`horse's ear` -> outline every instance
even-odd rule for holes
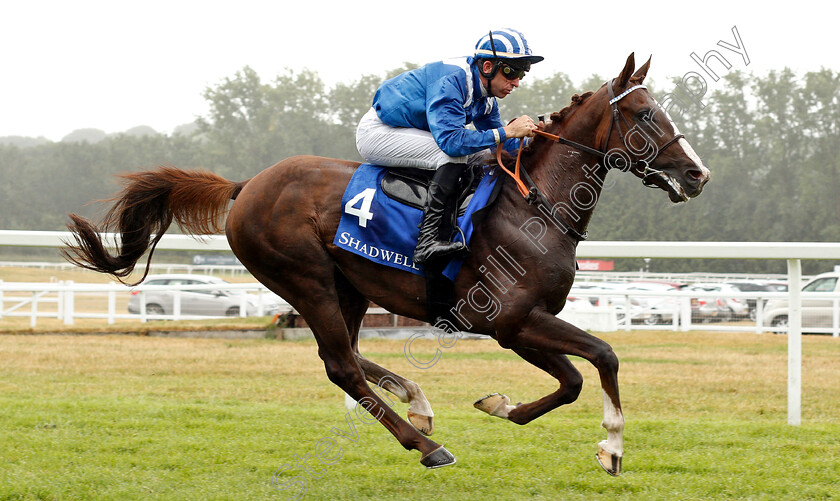
[[[638,79],[638,82],[641,84],[644,80],[649,69],[652,56],[633,74],[633,79]]]
[[[628,57],[624,68],[617,79],[617,83],[618,87],[626,87],[628,82],[631,77],[635,67],[634,54],[635,53],[631,53]]]

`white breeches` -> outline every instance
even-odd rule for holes
[[[356,132],[356,143],[359,153],[366,162],[387,167],[407,167],[434,170],[447,163],[486,164],[491,154],[489,149],[470,155],[459,157],[452,157],[443,152],[437,144],[430,132],[414,128],[392,127],[382,122],[372,107],[361,119]]]

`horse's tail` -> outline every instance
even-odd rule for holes
[[[75,240],[75,245],[69,244],[62,251],[63,256],[75,265],[95,271],[112,275],[121,281],[132,273],[136,264],[145,252],[149,250],[147,265],[143,277],[132,285],[139,283],[146,277],[155,247],[174,219],[184,233],[194,235],[209,235],[221,232],[229,201],[235,198],[248,181],[236,183],[208,171],[198,170],[184,171],[168,165],[155,170],[121,175],[124,187],[122,191],[113,198],[105,202],[115,202],[98,227],[86,219],[75,214],[68,215],[73,222],[67,225]],[[111,232],[120,234],[116,255],[110,253],[104,245],[100,232]]]

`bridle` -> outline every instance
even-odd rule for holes
[[[619,110],[618,102],[632,92],[638,89],[647,89],[646,85],[635,85],[616,96],[613,89],[613,80],[606,83],[612,115],[608,131],[601,149],[596,149],[562,137],[539,130],[534,130],[535,134],[556,142],[563,144],[597,157],[601,160],[606,159],[609,153],[607,149],[613,128],[617,130],[621,143],[625,145],[625,131],[622,130],[621,121],[627,126],[626,134],[631,131],[632,127],[627,119]],[[512,177],[517,184],[519,191],[529,204],[540,203],[550,210],[554,207],[538,189],[533,181],[524,169],[520,169],[520,162],[523,138],[521,139],[514,172],[507,169],[502,162],[501,155],[502,148],[497,147],[497,160],[502,170]],[[636,157],[631,159],[627,170],[642,170],[642,183],[648,187],[657,187],[649,178],[664,172],[653,168],[650,165],[664,150],[684,137],[684,134],[677,134],[661,146],[657,146],[656,154],[648,160]],[[587,232],[581,233],[564,221],[560,221],[568,232],[579,241],[587,239]]]
[[[608,155],[608,146],[613,127],[617,130],[622,144],[626,144],[625,139],[625,134],[629,133],[632,127],[627,119],[619,110],[618,102],[632,92],[638,89],[648,89],[645,85],[635,85],[616,96],[613,89],[613,80],[607,82],[607,88],[609,99],[609,105],[612,111],[612,116],[602,149],[598,150],[558,136],[537,130],[536,134],[596,156],[603,161]],[[650,187],[655,185],[648,179],[651,175],[662,174],[661,170],[654,169],[650,165],[664,150],[684,137],[684,134],[677,134],[661,146],[657,146],[655,155],[649,160],[638,158],[631,158],[629,169],[642,170],[642,181],[644,185]],[[626,133],[621,126],[621,120],[627,127]]]
[[[624,122],[627,127],[627,133],[629,133],[632,127],[627,119],[620,111],[618,107],[618,102],[633,91],[637,89],[648,89],[645,85],[636,85],[627,89],[618,96],[614,95],[612,80],[607,83],[607,89],[610,99],[609,104],[612,110],[612,120],[606,136],[603,148],[603,153],[600,153],[601,158],[605,158],[607,154],[607,147],[612,130],[613,124],[617,128],[622,144],[626,144],[625,139],[625,134],[622,130],[619,118]],[[684,134],[677,134],[661,146],[657,146],[655,155],[650,160],[638,159],[631,159],[630,169],[642,167],[642,183],[648,187],[656,187],[648,178],[653,175],[662,174],[661,170],[653,169],[650,165],[664,150],[684,137]]]

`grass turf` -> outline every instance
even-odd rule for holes
[[[294,499],[298,493],[305,499],[832,499],[840,496],[837,466],[840,462],[840,387],[840,343],[826,336],[806,336],[803,341],[803,426],[786,426],[786,337],[748,334],[635,332],[603,335],[622,360],[620,379],[626,417],[624,476],[612,478],[601,470],[594,459],[597,442],[606,437],[601,427],[601,398],[596,371],[585,361],[573,359],[586,381],[580,400],[521,427],[473,410],[472,401],[494,390],[508,394],[514,402],[534,400],[555,389],[556,381],[490,341],[459,341],[432,367],[423,371],[407,362],[400,341],[364,340],[361,348],[367,357],[421,384],[435,411],[435,438],[457,456],[457,465],[430,471],[419,465],[419,453],[405,451],[381,425],[364,423],[343,405],[343,393],[326,379],[314,342],[151,338],[139,336],[0,336],[0,499]],[[333,442],[331,465],[315,460],[317,446],[327,437]],[[435,351],[434,341],[416,341],[411,348],[418,359]],[[406,404],[394,405],[403,416]]]

